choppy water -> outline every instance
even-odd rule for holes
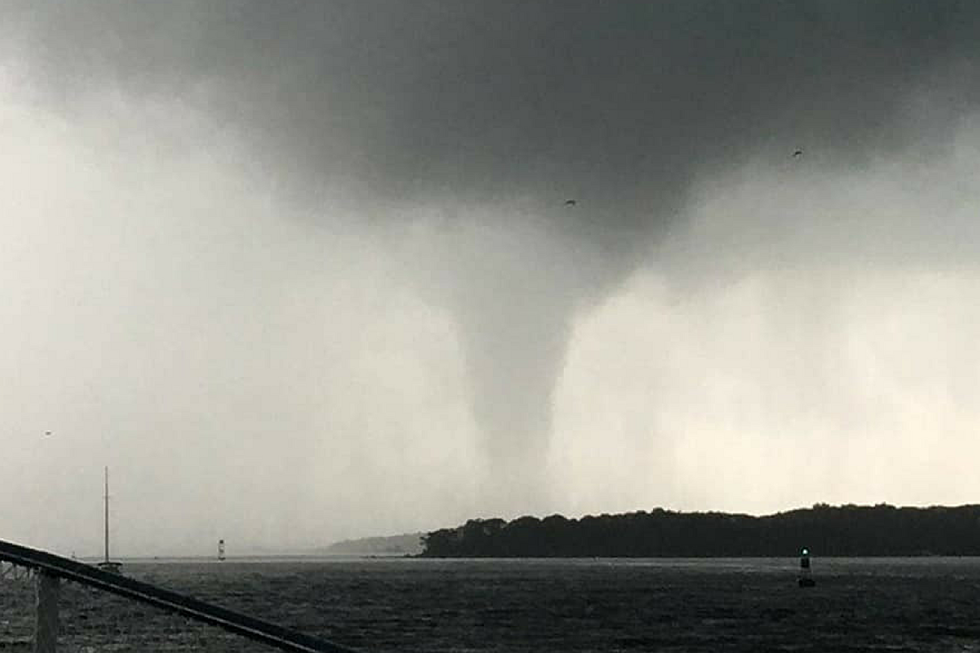
[[[129,563],[127,574],[367,651],[980,651],[980,558],[859,559],[814,559],[815,589],[796,587],[796,559],[648,560],[425,560],[407,559]],[[80,609],[86,598],[75,598],[75,609],[65,609],[65,635],[77,638],[85,623],[95,634],[73,650],[128,650],[125,646],[106,647],[99,642],[134,639],[111,629],[98,606]],[[196,650],[243,650],[245,642],[222,639],[211,631],[193,636]],[[144,650],[171,650],[164,641],[173,640],[184,627],[169,625],[154,646],[145,646],[156,625],[139,634]],[[131,621],[145,619],[131,607],[113,620]]]

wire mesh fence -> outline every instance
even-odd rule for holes
[[[101,578],[110,585],[93,584],[79,568],[84,566],[73,562],[67,578],[26,565],[0,562],[0,653],[11,651],[54,651],[74,653],[157,651],[163,653],[192,651],[257,653],[275,650],[310,651],[344,651],[348,649],[265,622],[146,583],[120,577],[118,583],[129,590],[129,595],[116,593],[110,576]]]
[[[61,627],[58,650],[70,653],[133,653],[145,651],[158,651],[162,653],[197,651],[220,653],[230,652],[257,653],[275,650],[269,646],[228,632],[216,626],[208,625],[154,606],[144,604],[76,583],[68,582],[61,589]]]
[[[35,573],[32,569],[0,561],[0,651],[32,651],[35,622]]]
[[[68,653],[132,653],[150,651],[169,653],[196,651],[258,653],[271,651],[275,648],[177,614],[74,582],[62,582],[60,586],[57,649]],[[38,574],[33,569],[0,562],[0,651],[32,651],[34,646]]]

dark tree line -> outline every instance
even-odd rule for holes
[[[799,509],[761,517],[713,512],[687,513],[659,509],[615,515],[587,516],[576,520],[557,515],[544,518],[522,517],[509,522],[502,519],[474,519],[459,527],[432,531],[423,537],[424,557],[689,557],[794,556],[805,546],[818,556],[875,556],[980,555],[980,504],[956,507],[898,508],[885,504],[869,506],[818,504],[809,509]]]

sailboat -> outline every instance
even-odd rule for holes
[[[117,561],[110,560],[109,553],[109,501],[108,478],[108,468],[106,465],[105,470],[104,518],[104,559],[95,565],[100,569],[112,573],[121,574],[122,563]]]

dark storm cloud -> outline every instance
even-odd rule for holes
[[[48,92],[70,97],[116,87],[127,93],[177,98],[212,111],[219,123],[237,131],[264,159],[269,173],[294,190],[312,195],[335,179],[357,180],[371,196],[496,199],[526,193],[567,228],[590,227],[591,234],[610,237],[654,230],[682,197],[691,171],[727,166],[760,145],[787,157],[796,147],[840,149],[855,156],[911,144],[916,134],[894,123],[896,109],[929,71],[975,59],[979,9],[972,3],[936,2],[464,2],[297,2],[151,3],[83,2],[44,5],[15,3],[9,10]],[[949,110],[972,104],[975,84],[951,92]],[[582,211],[561,211],[565,195],[580,196]],[[930,137],[943,135],[942,125],[927,127]]]
[[[796,149],[834,159],[841,169],[912,148],[943,148],[958,118],[976,107],[980,5],[971,2],[817,1],[533,2],[90,2],[4,2],[6,54],[27,64],[34,93],[70,113],[82,100],[91,109],[107,91],[133,98],[180,102],[211,115],[215,129],[230,131],[283,197],[327,213],[341,192],[366,222],[405,221],[403,205],[419,205],[468,228],[476,224],[476,246],[455,258],[438,245],[455,246],[450,238],[420,252],[452,280],[421,284],[456,314],[474,385],[474,413],[488,432],[491,457],[526,474],[541,462],[543,437],[549,429],[550,390],[560,369],[571,316],[581,302],[596,297],[641,263],[650,243],[674,226],[683,226],[683,208],[693,178],[736,167],[751,156],[787,160]],[[915,94],[935,91],[930,121],[911,121],[904,108]],[[513,229],[516,236],[481,240],[480,225]]]

